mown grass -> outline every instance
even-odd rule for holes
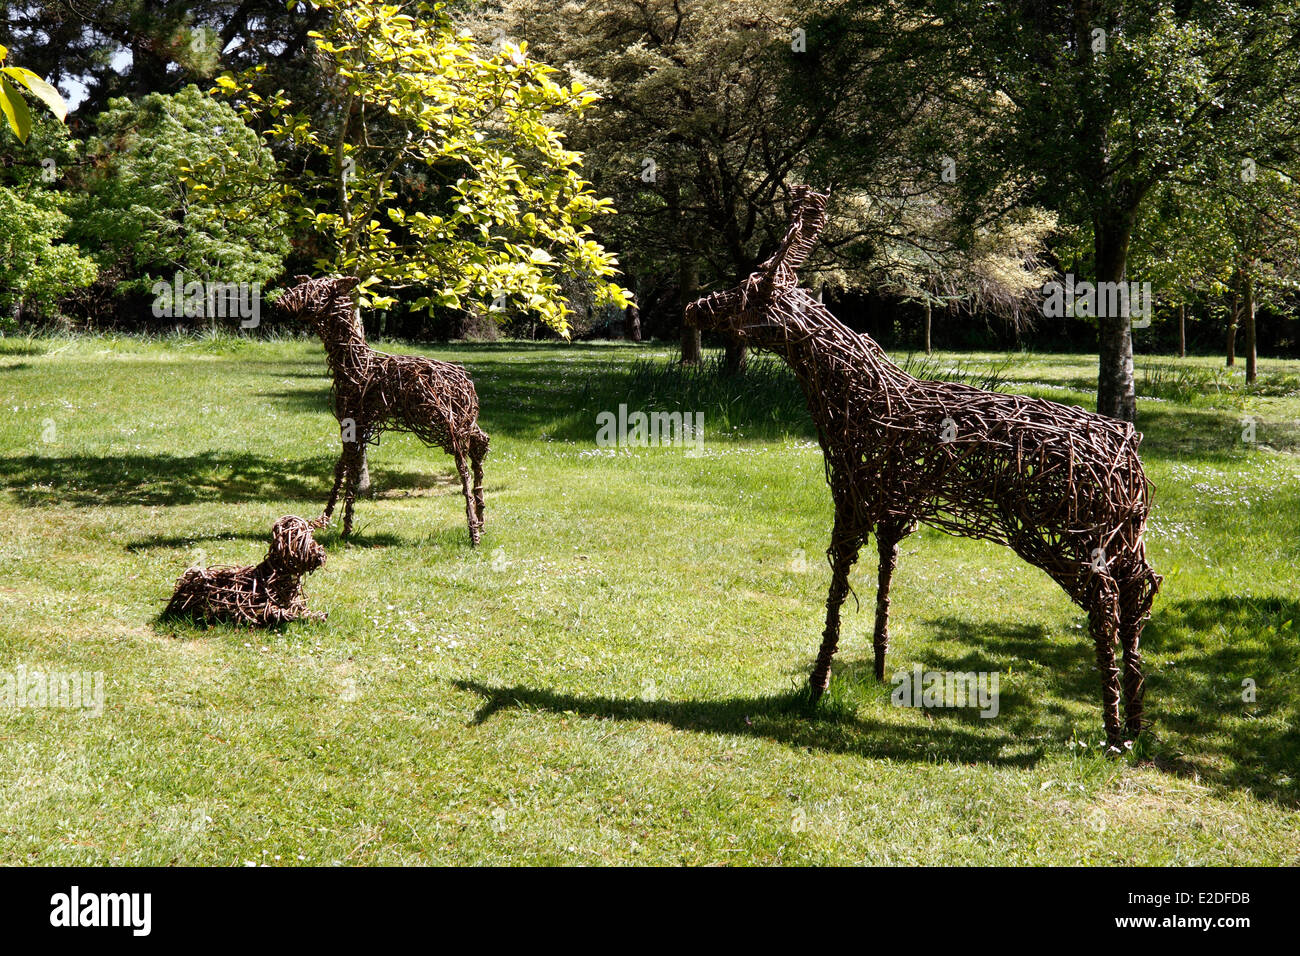
[[[788,373],[761,361],[742,382],[664,368],[668,353],[648,346],[498,344],[421,350],[472,369],[493,443],[487,465],[488,529],[481,548],[470,550],[451,460],[402,435],[387,436],[371,458],[376,497],[358,502],[358,537],[350,547],[324,532],[330,562],[306,586],[329,622],[261,633],[158,622],[175,577],[189,564],[254,562],[279,514],[318,514],[338,448],[320,346],[311,342],[208,338],[0,340],[0,669],[103,671],[105,713],[0,709],[0,862],[80,864],[695,863],[1300,863],[1297,691],[1297,429],[1300,401],[1289,388],[1209,388],[1211,359],[1182,360],[1207,380],[1141,398],[1144,457],[1157,489],[1151,553],[1166,580],[1145,639],[1154,733],[1128,761],[1102,758],[1098,690],[1081,613],[1043,576],[998,547],[922,531],[907,540],[895,582],[891,668],[1000,672],[1001,714],[895,708],[869,674],[874,555],[864,551],[831,694],[810,714],[799,693],[821,632],[831,508],[820,454]],[[1083,356],[940,355],[924,366],[934,374],[990,377],[998,387],[1089,407],[1095,366]],[[633,408],[705,412],[704,456],[676,448],[596,449],[594,415],[623,401]],[[1264,382],[1286,382],[1300,364],[1263,361]],[[1255,444],[1241,441],[1245,416],[1255,421]]]

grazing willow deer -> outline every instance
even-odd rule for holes
[[[334,484],[322,517],[330,520],[341,489],[345,487],[344,538],[351,534],[354,502],[367,444],[376,441],[383,430],[403,430],[415,435],[427,444],[440,446],[455,459],[466,504],[466,515],[472,544],[479,544],[484,518],[482,461],[489,448],[489,439],[476,422],[480,406],[474,385],[463,366],[416,356],[386,354],[370,348],[354,315],[352,293],[359,281],[352,277],[311,278],[299,275],[295,286],[281,296],[278,305],[290,315],[309,318],[324,344],[333,381],[334,410],[339,422],[344,449],[336,466]]]
[[[923,522],[951,534],[999,542],[1051,576],[1088,614],[1102,680],[1103,716],[1109,744],[1116,746],[1141,731],[1143,679],[1138,641],[1161,579],[1147,561],[1143,536],[1150,508],[1150,487],[1137,453],[1141,437],[1130,424],[1052,402],[914,378],[895,366],[873,340],[849,329],[797,283],[795,270],[806,260],[825,222],[826,195],[796,186],[792,225],[775,254],[739,287],[704,297],[687,307],[687,321],[781,356],[797,376],[818,432],[836,512],[828,556],[832,571],[823,641],[809,680],[814,701],[826,689],[839,637],[841,608],[849,589],[848,576],[862,546],[874,533],[880,557],[874,633],[875,677],[883,681],[888,639],[889,590],[901,540]],[[1120,677],[1115,658],[1116,638],[1123,648],[1124,727],[1119,716]]]

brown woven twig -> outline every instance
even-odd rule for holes
[[[796,186],[793,223],[778,251],[739,287],[702,298],[688,308],[688,320],[784,358],[799,379],[819,435],[836,511],[829,554],[832,576],[822,646],[810,678],[814,699],[826,689],[839,635],[840,608],[849,590],[848,575],[862,545],[875,533],[880,559],[874,641],[876,678],[883,680],[888,638],[889,587],[901,540],[922,522],[952,534],[1000,542],[1053,578],[1087,612],[1103,682],[1103,720],[1112,745],[1140,732],[1143,716],[1140,635],[1161,579],[1147,561],[1143,537],[1150,508],[1150,487],[1137,453],[1141,437],[1128,423],[1047,401],[914,378],[895,366],[873,340],[849,329],[797,283],[796,269],[806,260],[825,222],[826,195]],[[1113,649],[1117,638],[1123,649],[1124,728],[1119,717],[1120,678]]]
[[[323,566],[326,559],[324,548],[312,538],[312,529],[320,524],[293,516],[284,516],[273,524],[271,547],[262,562],[254,566],[236,567],[190,568],[180,578],[163,616],[185,617],[204,623],[225,622],[258,626],[287,622],[301,618],[324,621],[326,613],[308,611],[301,583],[303,576]]]
[[[281,297],[278,304],[290,314],[309,318],[323,341],[332,378],[335,412],[340,424],[344,448],[335,469],[334,484],[322,517],[328,524],[342,486],[346,483],[343,537],[351,534],[354,502],[366,444],[376,443],[384,430],[405,430],[428,444],[439,446],[454,457],[460,478],[472,544],[478,545],[484,523],[484,510],[482,461],[489,448],[489,438],[476,423],[480,404],[472,381],[463,366],[415,356],[381,353],[369,347],[359,322],[354,321],[351,293],[359,281],[352,277],[298,278],[298,283]]]

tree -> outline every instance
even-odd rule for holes
[[[1284,295],[1300,287],[1300,185],[1284,171],[1275,169],[1260,170],[1252,163],[1237,175],[1219,181],[1227,183],[1218,191],[1227,240],[1234,304],[1241,304],[1240,318],[1244,339],[1246,382],[1253,383],[1257,377],[1256,310],[1261,301],[1278,304]],[[1239,314],[1235,307],[1231,321],[1235,330]]]
[[[92,116],[105,109],[110,99],[126,96],[137,98],[154,93],[172,94],[192,83],[202,83],[224,68],[246,69],[262,63],[274,65],[283,85],[293,90],[311,90],[314,77],[310,62],[301,55],[309,44],[306,33],[324,19],[314,10],[289,11],[282,0],[188,0],[184,4],[163,0],[96,0],[92,3],[70,3],[65,0],[23,0],[0,4],[0,29],[7,33],[19,58],[39,73],[75,82],[84,98],[76,112]]]
[[[86,146],[90,165],[81,193],[71,206],[75,223],[70,235],[93,253],[103,271],[118,281],[117,292],[146,292],[158,279],[173,280],[178,272],[196,280],[232,283],[266,283],[279,274],[288,247],[287,218],[275,196],[266,194],[257,185],[275,176],[275,162],[269,150],[231,107],[191,86],[171,95],[151,94],[135,102],[120,97],[96,120],[96,134]]]
[[[24,144],[9,155],[0,171],[0,310],[0,328],[18,326],[26,309],[46,316],[55,311],[61,298],[93,282],[97,274],[96,264],[75,244],[64,238],[71,220],[65,211],[70,197],[58,187],[64,174],[75,163],[76,151],[64,126],[52,120],[36,119]]]
[[[976,175],[969,178],[970,196],[981,195],[979,166],[1025,181],[1024,198],[1056,207],[1066,219],[1088,225],[1093,236],[1092,267],[1098,282],[1125,281],[1131,240],[1147,199],[1160,183],[1211,153],[1235,158],[1295,155],[1298,129],[1273,107],[1290,97],[1300,75],[1300,3],[1278,0],[1248,7],[1222,0],[1173,5],[1157,0],[1051,0],[1026,6],[989,4],[974,0],[935,0],[927,6],[952,27],[945,62],[978,79],[983,90],[966,95],[981,120],[979,134],[966,141]],[[1098,410],[1132,422],[1136,414],[1130,322],[1125,315],[1099,318]],[[1259,122],[1261,115],[1284,120],[1277,126]]]
[[[659,0],[614,0],[608,3],[549,3],[538,0],[506,0],[495,15],[469,22],[483,37],[523,38],[544,58],[599,94],[603,100],[579,124],[566,124],[566,132],[588,156],[598,188],[614,197],[620,214],[602,227],[632,272],[667,274],[677,281],[679,306],[685,306],[713,278],[733,282],[745,277],[778,235],[779,224],[770,213],[784,182],[776,167],[783,163],[799,133],[782,135],[776,122],[763,111],[772,105],[782,67],[773,52],[790,44],[785,4],[713,0],[687,5]],[[699,331],[683,327],[683,360],[699,360]],[[732,363],[739,366],[743,356],[733,353]]]
[[[1239,328],[1245,340],[1247,382],[1256,380],[1254,310],[1261,303],[1281,309],[1300,281],[1300,185],[1285,169],[1260,167],[1255,161],[1213,155],[1162,184],[1144,210],[1131,252],[1134,274],[1153,283],[1165,303],[1177,306],[1181,323],[1187,306],[1202,297],[1228,298],[1227,365],[1234,365],[1236,339]],[[1185,337],[1180,330],[1180,355],[1185,351]]]
[[[282,92],[265,97],[255,91],[252,77],[221,76],[217,83],[253,121],[266,124],[266,138],[296,157],[295,166],[281,181],[323,245],[318,268],[359,277],[358,306],[386,307],[400,290],[414,290],[412,308],[481,310],[503,317],[509,308],[532,313],[560,333],[568,328],[564,281],[577,278],[594,288],[602,299],[625,307],[627,295],[614,281],[616,260],[590,237],[590,220],[611,210],[580,175],[581,155],[569,149],[548,120],[552,114],[579,113],[596,99],[579,84],[557,85],[551,69],[530,59],[525,45],[505,45],[485,56],[437,5],[384,5],[372,0],[325,0],[326,26],[310,35],[317,51],[329,63],[329,88],[316,111],[297,110]]]

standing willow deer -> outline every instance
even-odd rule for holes
[[[489,448],[489,437],[477,424],[479,405],[475,386],[463,366],[416,356],[384,354],[369,347],[354,313],[352,294],[359,281],[354,277],[317,277],[297,276],[297,284],[280,298],[278,304],[288,315],[309,318],[323,342],[333,382],[334,412],[340,423],[343,451],[336,465],[334,483],[322,517],[327,522],[331,517],[342,487],[345,497],[343,537],[351,535],[354,503],[364,464],[365,447],[385,430],[409,431],[427,444],[439,446],[454,457],[461,482],[472,545],[478,545],[484,523],[483,475],[482,462]]]
[[[796,269],[807,259],[825,223],[826,195],[795,186],[793,223],[775,254],[737,288],[701,298],[687,308],[687,321],[780,356],[798,377],[818,433],[836,511],[828,555],[832,572],[822,644],[809,680],[814,701],[826,690],[839,637],[841,608],[849,589],[848,576],[861,548],[874,533],[880,557],[873,643],[876,679],[883,680],[888,640],[889,590],[901,540],[923,523],[955,535],[990,540],[1010,547],[1024,560],[1046,572],[1087,613],[1102,681],[1103,720],[1112,747],[1139,735],[1143,724],[1140,636],[1161,580],[1147,561],[1143,536],[1150,509],[1150,487],[1137,453],[1141,437],[1128,423],[1051,402],[914,378],[895,366],[873,340],[848,328],[797,283]],[[1118,715],[1121,682],[1114,652],[1117,638],[1123,652],[1124,725]]]

